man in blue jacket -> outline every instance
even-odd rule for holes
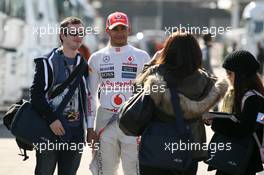
[[[78,51],[82,43],[85,31],[84,26],[81,20],[75,17],[68,17],[61,22],[60,27],[60,33],[59,35],[61,43],[61,47],[55,49],[46,55],[35,59],[36,66],[33,84],[30,90],[31,94],[31,102],[33,106],[46,120],[57,139],[51,141],[53,150],[47,149],[43,151],[36,150],[36,162],[35,175],[53,175],[57,162],[58,164],[58,175],[75,175],[80,163],[82,150],[80,150],[79,144],[83,144],[85,140],[84,136],[88,123],[88,109],[87,100],[88,91],[87,87],[88,67],[87,70],[83,75],[82,80],[71,99],[62,113],[63,121],[55,114],[54,110],[58,107],[68,90],[68,87],[60,94],[54,98],[50,98],[50,93],[59,85],[67,79],[77,65],[81,63],[83,58],[80,55]],[[58,146],[61,143],[65,143],[69,145],[62,147]],[[67,126],[67,131],[65,127],[65,126]]]

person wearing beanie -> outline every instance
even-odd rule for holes
[[[255,75],[260,67],[259,63],[258,62],[254,56],[249,52],[244,50],[239,50],[241,51],[236,51],[226,56],[225,60],[223,64],[223,68],[224,68],[227,70],[235,72],[239,74],[242,74],[250,76],[251,75]]]
[[[244,50],[240,50],[232,53],[226,56],[222,67],[226,70],[226,76],[229,81],[230,87],[227,93],[224,98],[223,105],[221,111],[235,115],[239,122],[234,122],[229,119],[218,118],[214,118],[212,124],[212,128],[214,132],[218,133],[231,138],[244,138],[251,135],[256,132],[261,143],[263,132],[263,125],[256,122],[257,117],[259,113],[264,113],[264,88],[261,80],[257,73],[260,66],[258,62],[254,56],[249,52]],[[250,156],[247,164],[245,170],[242,175],[254,175],[258,172],[263,170],[262,163],[260,155],[258,146],[255,140],[252,138],[253,146],[253,150]],[[217,169],[216,175],[228,175],[225,169]],[[209,166],[209,171],[215,168]]]

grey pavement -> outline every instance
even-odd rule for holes
[[[13,137],[5,127],[5,126],[1,125],[0,128],[0,162],[1,160],[0,169],[0,174],[3,175],[32,175],[34,174],[35,158],[35,152],[33,151],[28,151],[29,157],[30,157],[27,161],[22,161],[22,157],[17,154],[19,154],[19,150]],[[92,175],[90,171],[89,170],[89,164],[91,160],[91,150],[87,148],[84,152],[81,163],[80,167],[77,174],[80,175]],[[212,175],[215,173],[210,173],[206,171],[207,167],[207,165],[203,163],[199,163],[198,175],[202,175],[209,174],[207,175]],[[118,175],[122,175],[122,167],[120,166],[118,170]],[[209,130],[207,133],[211,133]]]

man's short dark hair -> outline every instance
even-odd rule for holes
[[[63,35],[67,36],[68,32],[68,26],[71,24],[82,24],[84,27],[84,24],[81,19],[80,19],[76,17],[70,16],[72,17],[68,17],[64,19],[60,22],[60,40],[62,44],[63,42],[61,38],[61,35]]]

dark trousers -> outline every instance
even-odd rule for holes
[[[217,170],[215,175],[232,175],[219,170]],[[247,172],[242,175],[255,175],[256,173],[257,172],[253,172],[249,170]]]
[[[198,162],[194,162],[189,169],[190,170],[188,170],[184,172],[180,172],[173,170],[166,169],[162,169],[158,168],[150,167],[140,164],[140,175],[196,175],[198,167]]]
[[[56,164],[58,164],[58,175],[76,175],[76,173],[79,167],[82,153],[79,153],[79,150],[75,151],[71,151],[67,150],[63,151],[52,151],[46,150],[41,153],[40,154],[37,150],[36,153],[36,160],[35,175],[53,175],[53,174],[55,170]]]

